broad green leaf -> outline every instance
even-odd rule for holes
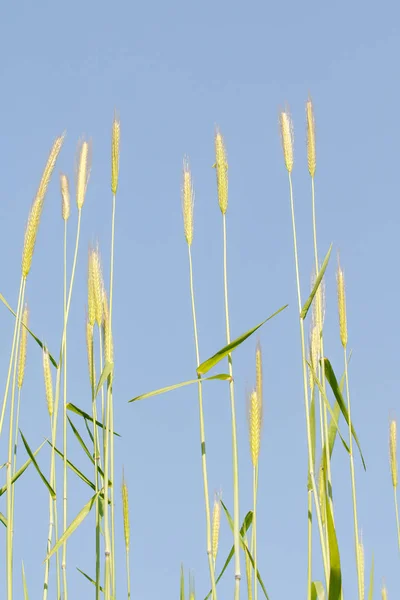
[[[30,464],[33,461],[29,458],[24,464],[13,476],[10,483],[14,484],[24,472]],[[0,490],[0,496],[4,494],[7,490],[7,485],[5,484]],[[35,456],[36,456],[46,442],[45,440],[33,454]]]
[[[114,367],[114,363],[106,362],[99,380],[98,384],[97,384],[94,397],[96,398],[100,389],[108,378],[113,372]]]
[[[24,596],[24,600],[29,600],[29,598],[26,580],[24,565],[23,561],[22,563],[22,576],[23,586]]]
[[[183,564],[181,564],[180,577],[180,600],[185,600],[185,594],[184,575],[184,571]]]
[[[217,380],[228,381],[232,380],[230,374],[219,374],[214,376],[213,376],[202,379],[196,379],[183,382],[162,388],[143,394],[132,399],[128,401],[129,403],[144,399],[150,397],[165,393],[185,386],[205,381]]]
[[[202,363],[197,367],[197,373],[200,375],[204,375],[224,358],[230,354],[248,338],[267,322],[284,310],[288,305],[284,305],[278,310],[269,317],[252,329],[243,334],[224,347],[216,353],[211,357]]]
[[[325,257],[323,263],[316,279],[315,280],[313,288],[310,295],[304,305],[302,309],[300,314],[300,318],[304,320],[306,317],[309,309],[324,275],[327,267],[332,249],[332,244],[331,244]]]
[[[330,362],[327,358],[323,358],[324,362],[325,374],[326,378],[330,385],[333,393],[338,403],[342,413],[348,425],[349,422],[348,412],[334,372]],[[359,450],[364,469],[366,471],[366,467],[360,444],[356,432],[354,428],[353,423],[351,423],[351,432]]]
[[[368,595],[368,600],[373,600],[374,582],[374,557],[372,554],[372,560],[370,574],[369,588]]]
[[[7,520],[5,516],[0,511],[0,521],[6,528],[7,526]]]
[[[54,553],[63,545],[70,536],[79,526],[84,520],[89,513],[93,506],[100,492],[97,492],[87,503],[81,510],[78,514],[55,544],[47,556],[45,561],[49,560]]]
[[[311,600],[325,600],[325,590],[322,583],[320,581],[316,581],[311,583]]]
[[[94,580],[84,572],[80,569],[76,567],[79,572],[88,580],[95,586],[96,586],[96,584],[95,580]],[[99,588],[102,593],[105,590],[100,586]]]
[[[75,405],[71,403],[68,403],[66,407],[69,411],[73,412],[86,419],[93,423],[93,418],[87,413]],[[104,427],[102,423],[96,420],[96,425],[101,428],[103,429]],[[114,431],[115,432],[113,432],[115,436],[121,437],[119,434]]]
[[[57,499],[56,498],[56,494],[52,487],[43,474],[24,436],[23,435],[21,430],[19,430],[20,432],[21,438],[28,454],[39,475],[49,492],[53,500]]]
[[[37,336],[25,325],[21,322],[28,332],[40,347],[43,351],[44,346],[45,346]],[[16,313],[11,307],[7,301],[1,293],[0,294],[0,299],[10,312],[16,317]],[[50,353],[49,352],[49,357],[55,368],[59,368],[57,363]]]
[[[326,515],[329,551],[330,563],[329,588],[329,600],[339,600],[341,596],[342,581],[340,559],[339,550],[335,528],[331,511],[330,503],[326,495],[325,497]]]

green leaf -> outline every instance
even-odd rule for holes
[[[249,337],[259,329],[263,325],[284,310],[288,305],[284,305],[278,310],[269,317],[252,329],[243,334],[224,347],[211,357],[202,363],[197,367],[197,373],[200,375],[204,375],[223,359],[227,356],[245,341]]]
[[[76,467],[67,459],[67,464],[70,469],[85,483],[95,491],[95,485]],[[54,448],[55,453],[62,459],[64,459],[64,454],[54,446],[52,444],[49,440],[47,440],[48,444],[53,448]]]
[[[369,588],[368,595],[368,600],[373,600],[374,582],[374,557],[372,554],[372,560],[370,574]]]
[[[320,581],[316,581],[311,583],[311,600],[325,600],[325,591],[323,585]]]
[[[95,586],[96,586],[96,584],[95,580],[94,580],[84,572],[80,569],[76,567],[79,572],[88,580]],[[100,586],[99,588],[102,593],[105,590]]]
[[[87,413],[73,404],[69,402],[66,406],[67,410],[68,410],[77,414],[85,419],[86,419],[93,423],[93,418]],[[96,420],[96,425],[103,429],[104,427],[102,423]],[[113,432],[115,436],[121,437],[119,434],[114,431],[115,432]]]
[[[181,564],[180,577],[180,600],[185,600],[185,592],[184,577],[184,573],[183,564]]]
[[[7,526],[7,520],[5,516],[0,511],[0,521],[6,528]]]
[[[97,384],[95,393],[94,397],[96,398],[100,389],[108,378],[113,372],[114,368],[114,364],[109,362],[106,362],[99,380],[98,384]]]
[[[45,561],[49,560],[54,553],[63,545],[70,536],[79,526],[84,520],[89,513],[93,506],[100,492],[97,492],[87,503],[81,510],[62,535],[50,551],[45,560]]]
[[[84,441],[79,432],[69,417],[67,417],[70,426],[78,442],[93,465],[94,463],[94,459],[92,455],[86,445]],[[85,421],[86,423],[86,418]]]
[[[331,511],[330,503],[325,494],[326,515],[328,539],[330,563],[329,590],[329,600],[339,600],[341,595],[342,581],[340,559],[339,550],[335,528]]]
[[[304,305],[302,309],[300,314],[300,318],[304,320],[306,317],[309,309],[324,275],[327,267],[332,249],[332,244],[331,244],[325,257],[322,265],[314,284],[313,288],[310,295]]]
[[[45,477],[40,469],[40,468],[24,436],[23,435],[21,430],[19,430],[20,432],[21,438],[28,454],[39,475],[49,492],[53,500],[57,499],[56,498],[56,494],[50,484]]]
[[[330,385],[337,402],[346,421],[348,425],[349,423],[348,411],[341,392],[334,372],[330,362],[327,358],[323,358],[324,362],[325,374],[326,378]],[[360,444],[356,432],[354,428],[353,423],[351,423],[351,432],[359,450],[364,469],[366,471],[366,467]]]
[[[28,332],[40,347],[43,350],[45,346],[37,336],[21,321],[21,324],[25,327]],[[11,307],[7,301],[1,293],[0,294],[0,299],[3,303],[14,316],[15,317],[17,316],[16,313]],[[49,357],[55,368],[59,368],[57,363],[50,353],[49,352]]]
[[[26,580],[24,565],[23,561],[22,563],[22,576],[23,586],[24,596],[24,600],[29,600],[29,598]]]
[[[11,484],[14,484],[24,472],[30,464],[33,461],[29,458],[24,464],[13,476],[11,480]],[[4,494],[7,490],[7,486],[6,484],[1,488],[0,489],[0,496]],[[35,456],[36,456],[46,442],[45,440],[33,454]]]
[[[197,378],[197,379],[187,381],[176,384],[162,388],[143,394],[132,399],[128,401],[129,403],[171,391],[179,388],[185,386],[197,383],[200,381],[206,381],[215,380],[230,381],[232,377],[228,374],[219,374],[214,376],[202,379]]]

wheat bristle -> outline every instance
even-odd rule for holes
[[[217,182],[217,188],[218,200],[221,212],[225,214],[227,210],[228,204],[228,165],[225,145],[223,137],[219,130],[217,130],[215,136],[215,163]]]
[[[308,166],[309,172],[311,177],[314,178],[316,169],[316,152],[315,129],[315,121],[313,108],[313,104],[311,98],[309,98],[306,104],[307,126],[307,150]]]
[[[28,332],[27,330],[29,318],[29,310],[27,304],[26,304],[23,311],[21,328],[20,349],[19,353],[18,372],[18,388],[21,389],[23,384],[24,379],[26,362],[27,350],[27,342]]]
[[[82,209],[85,200],[86,190],[90,175],[91,163],[91,147],[88,141],[81,141],[78,146],[76,180],[76,201],[78,210]]]
[[[69,183],[68,179],[66,175],[62,173],[60,176],[60,184],[62,200],[62,217],[64,221],[68,221],[70,214],[70,198]]]
[[[120,122],[115,113],[112,128],[112,138],[111,161],[112,166],[111,181],[111,187],[112,193],[114,196],[117,192],[119,176],[119,169],[120,147]]]
[[[393,486],[396,490],[398,483],[398,476],[397,453],[397,423],[394,418],[390,423],[389,445],[390,455],[390,465],[392,481]]]
[[[182,194],[182,206],[184,225],[184,232],[186,240],[189,246],[191,246],[193,240],[194,224],[193,214],[194,206],[194,194],[191,173],[188,160],[186,157],[183,162],[183,171]]]
[[[288,172],[291,173],[293,168],[294,161],[293,146],[293,127],[291,118],[290,114],[287,110],[280,113],[280,122],[281,138],[284,157],[285,165]]]
[[[45,390],[48,412],[50,417],[52,417],[53,413],[54,404],[53,399],[53,386],[51,370],[49,354],[47,348],[43,347],[43,368],[44,376]]]
[[[121,490],[122,494],[123,520],[124,531],[125,547],[127,552],[129,552],[130,544],[130,530],[129,509],[129,505],[128,488],[124,476],[123,477]]]
[[[343,348],[347,347],[348,336],[347,327],[346,302],[344,273],[339,263],[337,271],[337,287],[338,307],[339,315],[340,337]]]

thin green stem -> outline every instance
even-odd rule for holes
[[[308,468],[311,481],[320,538],[321,548],[326,586],[329,591],[329,573],[327,556],[318,496],[315,480],[312,452],[312,447],[309,408],[309,407],[305,344],[304,325],[303,319],[299,318],[301,343],[302,364],[305,412],[308,454]],[[289,179],[290,199],[292,222],[294,251],[297,291],[299,316],[302,308],[301,298],[299,268],[296,227],[294,205],[293,188],[291,175],[289,172]]]
[[[394,487],[394,496],[395,510],[396,520],[397,532],[398,542],[399,552],[400,550],[400,532],[399,513],[398,507],[397,492],[397,487]]]
[[[207,553],[210,575],[213,600],[217,600],[217,595],[215,579],[215,572],[212,554],[211,525],[207,468],[206,451],[205,431],[203,407],[203,394],[201,376],[199,376],[198,387],[199,414],[201,453],[203,480],[206,521]],[[199,348],[196,313],[194,292],[193,273],[191,247],[188,243],[190,289],[194,332],[196,359],[196,365],[200,364]]]
[[[63,532],[65,532],[67,528],[67,448],[67,337],[65,340],[65,349],[63,369],[63,397],[64,401],[63,408],[63,453],[64,454],[63,467]],[[64,294],[63,300],[64,318],[64,326],[65,324],[67,309],[67,221],[65,218],[64,223],[64,242],[63,247],[64,261],[64,280],[63,284]],[[67,576],[66,568],[67,558],[67,545],[65,541],[63,545],[62,556],[63,591],[64,596],[64,600],[68,599]]]
[[[347,351],[345,346],[344,348],[345,378],[346,386],[347,406],[348,414],[349,436],[350,464],[353,509],[354,527],[355,544],[356,564],[357,568],[358,590],[358,594],[359,600],[363,600],[362,593],[362,578],[361,567],[359,557],[359,533],[357,512],[356,489],[355,475],[353,451],[353,438],[352,431],[351,408],[348,372]]]
[[[114,478],[114,438],[113,433],[109,434],[110,444],[110,472],[112,484],[111,491],[111,550],[112,584],[112,590],[113,598],[116,598],[115,558],[115,523]],[[112,321],[113,299],[114,264],[115,229],[116,194],[113,194],[112,201],[112,216],[111,239],[110,273],[109,326],[110,335],[112,339]],[[110,377],[109,385],[110,397],[110,421],[109,426],[113,432],[114,417],[113,404],[113,391],[112,387],[113,377],[113,372]]]
[[[235,600],[239,600],[241,572],[240,569],[240,550],[239,493],[238,457],[236,423],[236,418],[232,359],[230,353],[228,359],[229,374],[231,378],[229,383],[231,410],[232,432],[232,449],[233,471],[234,518],[234,541],[235,563],[234,569],[235,571],[235,591],[234,596]],[[226,214],[223,212],[223,259],[224,281],[224,292],[227,344],[231,342],[230,333],[229,307],[228,300],[227,263],[227,242],[226,219]]]
[[[127,582],[127,596],[128,600],[130,600],[131,596],[131,591],[130,572],[130,552],[128,547],[126,550],[126,562]]]
[[[312,492],[309,490],[307,495],[308,501],[308,526],[307,530],[308,536],[308,541],[307,564],[307,600],[311,600],[311,595],[312,573],[312,505]]]
[[[90,378],[93,383],[92,388],[92,405],[93,427],[94,451],[94,467],[95,489],[96,494],[99,492],[99,477],[98,468],[100,457],[99,436],[96,423],[97,419],[97,401],[95,395],[95,366],[93,342],[93,336],[91,353],[93,357],[92,366],[92,373]],[[99,505],[99,498],[96,496],[95,509],[95,514],[96,530],[95,535],[96,555],[95,578],[96,595],[95,596],[96,600],[99,600],[100,596],[100,537],[101,529]],[[99,337],[100,353],[101,351],[101,331],[99,328]]]
[[[252,538],[252,548],[254,563],[254,600],[258,600],[258,585],[257,574],[258,570],[257,555],[257,499],[258,477],[258,461],[257,465],[253,466],[253,515]]]

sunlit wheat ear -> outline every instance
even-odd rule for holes
[[[189,246],[191,246],[193,240],[194,224],[193,214],[194,204],[194,192],[193,190],[191,173],[187,157],[183,162],[183,170],[182,193],[182,206],[184,226],[184,232],[186,240]]]
[[[325,279],[323,278],[320,283],[318,287],[317,291],[314,297],[312,305],[312,325],[317,327],[321,335],[323,329],[325,314],[326,297],[325,290]],[[312,277],[312,287],[313,289],[316,277],[315,272]]]
[[[218,128],[215,135],[215,164],[217,180],[217,189],[219,206],[222,214],[226,213],[228,205],[228,166],[226,150],[223,138]]]
[[[397,453],[397,423],[394,418],[390,423],[389,443],[390,461],[390,465],[393,488],[397,488],[398,480]]]
[[[87,141],[79,141],[76,163],[76,199],[78,210],[81,210],[84,203],[88,181],[89,179],[91,167],[91,144]]]
[[[384,583],[382,587],[381,594],[382,600],[388,600],[388,594],[387,589],[385,584]]]
[[[221,510],[220,497],[220,493],[215,494],[213,509],[212,522],[212,555],[214,563],[215,564],[218,551],[219,540],[220,524]]]
[[[48,410],[49,416],[52,417],[53,413],[53,407],[54,403],[53,400],[53,386],[51,370],[49,354],[47,349],[45,346],[43,349],[43,369],[44,375],[45,391]]]
[[[92,266],[91,270],[92,278],[93,292],[95,312],[95,319],[99,327],[101,326],[103,318],[104,304],[104,284],[99,247],[94,248],[91,252]]]
[[[69,183],[68,179],[66,175],[62,173],[60,176],[60,185],[62,201],[62,217],[64,221],[68,221],[70,214],[70,198]]]
[[[44,199],[47,191],[48,185],[64,140],[64,134],[56,139],[51,150],[44,170],[42,176],[37,193],[32,204],[25,231],[24,243],[22,257],[22,275],[25,279],[30,271],[35,244],[42,212]]]
[[[360,574],[361,594],[361,598],[364,600],[365,594],[365,565],[364,548],[362,540],[362,536],[360,532],[358,547],[357,549],[360,568]]]
[[[346,302],[345,287],[345,280],[343,271],[339,263],[337,271],[337,285],[338,307],[339,314],[340,336],[341,342],[343,347],[346,348],[348,335],[347,330]]]
[[[88,362],[89,376],[90,383],[92,389],[95,389],[96,383],[96,376],[94,360],[93,349],[93,324],[90,323],[89,318],[87,318],[86,323],[86,341]]]
[[[309,98],[306,104],[307,126],[307,150],[308,166],[309,172],[312,178],[314,177],[316,168],[316,153],[315,130],[315,121],[314,117],[313,104],[311,98]]]
[[[195,600],[195,587],[194,576],[193,572],[190,572],[189,575],[189,600]]]
[[[27,350],[27,340],[28,332],[26,328],[28,327],[29,313],[28,307],[29,306],[25,305],[22,317],[21,335],[20,342],[20,347],[18,367],[18,388],[21,389],[23,384],[24,379],[26,362]]]
[[[293,168],[294,161],[293,146],[293,127],[291,118],[290,114],[287,110],[280,113],[280,128],[282,145],[284,157],[285,165],[288,172],[291,173]]]
[[[104,347],[104,355],[106,363],[113,363],[114,359],[113,354],[113,345],[112,332],[110,331],[109,314],[109,309],[107,295],[105,290],[103,290],[103,325]]]
[[[317,326],[313,326],[311,330],[310,339],[310,348],[309,350],[310,362],[316,375],[318,372],[318,367],[319,361],[321,354],[321,341],[320,332]],[[311,390],[313,389],[315,384],[314,375],[311,369],[309,369],[309,385]]]
[[[111,189],[113,194],[115,195],[118,187],[119,171],[120,145],[120,122],[116,114],[114,116],[112,128],[112,138],[111,161],[112,168],[111,179]]]
[[[126,482],[124,476],[123,477],[121,490],[122,496],[123,518],[124,531],[125,547],[128,553],[130,546],[130,532],[129,509],[129,505],[128,490]]]
[[[260,450],[261,440],[262,418],[262,399],[259,399],[255,388],[250,394],[248,401],[248,414],[249,430],[250,452],[253,466],[257,465]]]

